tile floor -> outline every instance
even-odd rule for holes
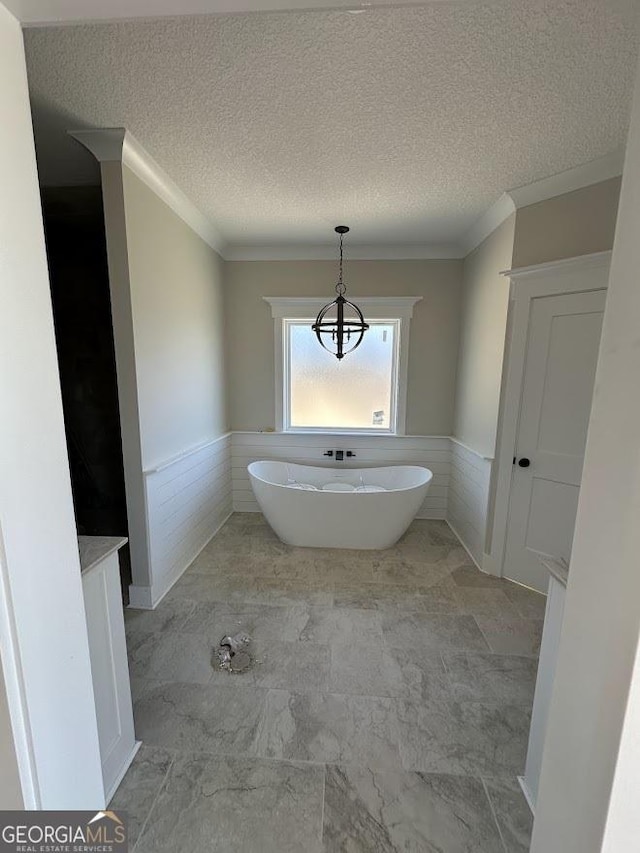
[[[234,514],[154,612],[126,611],[126,621],[137,734],[144,744],[111,804],[128,810],[135,853],[311,853],[358,852],[521,853],[528,850],[531,819],[515,777],[523,771],[545,598],[477,571],[445,522],[416,520],[394,549],[372,552],[291,548],[280,543],[260,515]],[[212,667],[212,651],[223,635],[241,630],[252,635],[260,663],[243,675],[232,675]]]

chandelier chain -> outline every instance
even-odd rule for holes
[[[339,296],[343,296],[346,292],[346,287],[343,281],[343,244],[344,234],[340,232],[340,250],[339,273],[338,283],[336,285],[335,289]]]

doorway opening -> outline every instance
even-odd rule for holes
[[[79,535],[128,537],[128,527],[108,268],[101,187],[97,186],[76,186],[72,187],[41,187],[41,194],[66,436],[77,529]],[[126,545],[120,552],[120,569],[123,600],[127,604],[131,572],[129,549]]]

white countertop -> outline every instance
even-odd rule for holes
[[[78,540],[81,571],[84,574],[96,566],[106,558],[121,548],[129,540],[125,537],[109,536],[78,536]]]

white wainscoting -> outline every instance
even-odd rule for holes
[[[450,442],[451,452],[451,469],[446,519],[465,547],[479,568],[483,568],[492,459],[483,456],[452,438]]]
[[[396,464],[414,464],[427,466],[434,474],[429,492],[418,514],[419,518],[446,519],[478,565],[482,567],[486,528],[491,461],[448,437],[435,436],[343,435],[330,436],[315,434],[234,432],[144,472],[151,573],[151,586],[130,586],[131,607],[153,609],[161,599],[233,512],[260,512],[249,482],[247,467],[250,462],[260,459],[286,460],[294,463],[335,467],[337,463],[323,455],[327,449],[351,450],[357,455],[343,465],[357,467],[372,467]]]
[[[248,477],[247,466],[250,462],[261,459],[285,460],[294,463],[330,467],[373,467],[396,464],[414,464],[426,466],[433,472],[434,476],[429,492],[418,514],[419,518],[445,519],[451,464],[451,440],[447,437],[429,437],[374,435],[340,435],[332,436],[316,434],[234,432],[232,436],[232,465],[233,509],[240,512],[258,512],[259,508],[255,500]],[[322,455],[328,449],[353,450],[356,454],[355,458],[340,464]]]
[[[227,519],[233,510],[231,472],[231,434],[227,434],[209,443],[189,451],[155,468],[144,471],[151,572],[151,587],[130,586],[130,602],[132,607],[153,609]]]

